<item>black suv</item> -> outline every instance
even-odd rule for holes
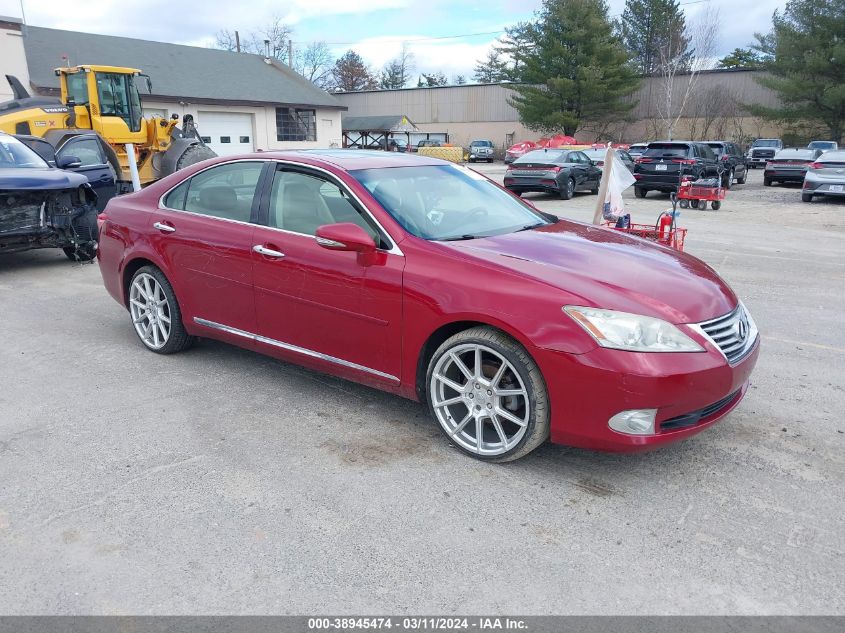
[[[636,161],[634,172],[636,197],[643,199],[651,189],[663,192],[676,192],[681,180],[696,180],[700,178],[716,177],[720,175],[719,161],[711,148],[706,143],[687,141],[663,141],[649,143],[648,148]]]
[[[747,179],[747,159],[745,155],[735,143],[724,141],[704,141],[713,150],[720,162],[723,170],[722,179],[722,184],[726,189],[730,188],[734,181],[738,184],[745,184]]]

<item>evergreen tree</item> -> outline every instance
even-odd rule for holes
[[[840,141],[845,131],[845,0],[789,0],[783,12],[775,11],[773,18],[773,28],[770,34],[757,36],[759,41],[757,50],[768,57],[763,66],[771,75],[759,79],[760,83],[777,92],[782,103],[780,108],[753,107],[751,112],[763,117],[788,123],[823,125],[828,131],[830,140]]]
[[[686,21],[678,0],[626,0],[625,8],[617,28],[623,42],[631,54],[637,72],[642,75],[652,75],[658,73],[662,59],[674,59],[680,56],[687,64],[691,58],[690,39],[686,34]]]
[[[499,54],[499,58],[502,62],[501,74],[503,79],[510,81],[520,81],[525,65],[525,60],[532,51],[534,35],[532,22],[521,22],[511,27],[506,27],[504,35],[495,49]]]
[[[750,49],[736,48],[734,51],[722,58],[718,64],[718,68],[728,69],[751,68],[755,68],[759,67],[762,61],[761,56],[755,51]]]
[[[583,123],[591,123],[625,116],[636,104],[628,98],[638,87],[639,81],[629,63],[630,59],[622,44],[613,32],[605,0],[544,0],[538,19],[532,27],[532,49],[525,59],[525,67],[521,74],[522,84],[513,86],[514,95],[510,101],[518,111],[522,122],[531,129],[543,133],[564,133],[572,136]]]
[[[473,77],[476,82],[481,83],[494,83],[506,80],[507,76],[506,64],[501,58],[501,54],[498,49],[494,47],[488,53],[486,60],[479,60],[476,64]]]
[[[407,45],[403,45],[400,55],[387,63],[384,67],[380,77],[379,87],[385,89],[396,89],[404,87],[410,81],[413,70],[413,55],[408,49]]]

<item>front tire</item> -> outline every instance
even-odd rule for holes
[[[170,282],[161,270],[153,266],[144,266],[133,275],[129,290],[129,304],[130,314],[136,333],[146,347],[152,351],[161,354],[172,354],[189,348],[195,339],[186,332],[182,322],[181,310]]]
[[[518,343],[500,331],[486,326],[478,326],[453,335],[440,346],[431,359],[426,376],[426,392],[430,411],[449,440],[464,453],[481,460],[493,462],[507,462],[523,457],[542,444],[549,436],[549,410],[547,389],[539,368],[525,349]]]
[[[563,187],[560,191],[560,198],[563,200],[570,200],[574,196],[575,190],[575,182],[573,178],[568,178],[565,183]]]

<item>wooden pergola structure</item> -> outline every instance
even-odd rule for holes
[[[390,138],[398,134],[404,134],[410,147],[410,134],[421,132],[405,115],[387,115],[380,116],[343,117],[342,121],[343,147],[348,148],[382,149],[388,151]]]

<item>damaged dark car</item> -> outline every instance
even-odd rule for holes
[[[97,196],[85,176],[50,166],[35,152],[13,136],[0,133],[0,254],[40,248],[61,248],[72,261],[91,261],[96,253],[98,232],[97,225]],[[79,166],[79,160],[69,156],[65,159],[67,167]]]

